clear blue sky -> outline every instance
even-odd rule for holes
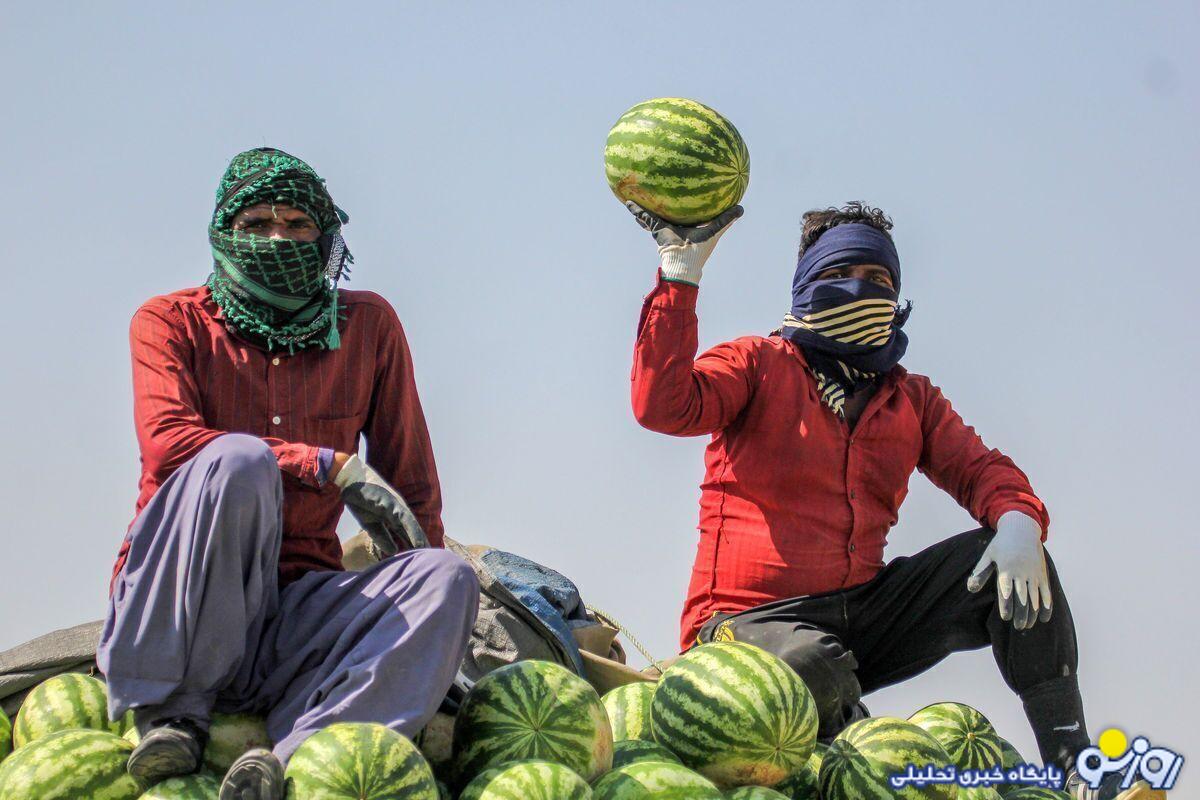
[[[651,242],[607,191],[600,151],[610,124],[632,103],[662,94],[697,98],[729,115],[747,139],[753,159],[745,217],[722,241],[707,270],[699,306],[702,345],[772,329],[786,309],[800,214],[811,207],[863,198],[893,214],[912,313],[908,369],[930,375],[991,444],[1008,452],[1029,474],[1052,511],[1051,548],[1068,588],[1081,639],[1081,676],[1094,732],[1115,723],[1198,757],[1197,645],[1196,357],[1200,16],[1196,3],[937,4],[691,3],[289,3],[175,3],[7,3],[0,29],[0,64],[6,77],[0,147],[7,295],[0,326],[7,352],[0,412],[5,422],[0,647],[103,614],[108,570],[133,508],[138,463],[131,423],[127,320],[145,297],[202,282],[210,267],[204,231],[216,182],[229,156],[247,147],[274,144],[309,159],[353,218],[345,234],[357,258],[351,288],[372,288],[392,300],[408,330],[443,482],[450,535],[521,552],[574,576],[590,602],[614,612],[660,655],[671,653],[694,545],[703,440],[675,440],[639,429],[629,412],[628,381],[636,316],[657,264]],[[927,676],[869,698],[873,712],[904,715],[929,702],[952,698],[980,707],[1027,755],[1035,752],[1017,700],[1004,687],[987,651],[953,657]],[[888,554],[907,554],[974,523],[917,475]]]

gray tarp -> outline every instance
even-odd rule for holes
[[[94,670],[96,649],[103,622],[97,621],[53,632],[11,649],[0,653],[0,705],[11,717],[29,690],[42,681],[56,674],[67,672],[90,672]]]

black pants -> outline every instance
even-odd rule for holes
[[[873,580],[850,589],[777,601],[733,615],[716,616],[699,633],[699,641],[734,640],[755,644],[782,657],[806,681],[817,703],[822,739],[837,734],[851,719],[862,695],[920,674],[954,652],[977,649],[990,645],[1005,682],[1024,700],[1041,747],[1051,732],[1037,730],[1065,717],[1075,717],[1079,723],[1071,742],[1054,750],[1088,746],[1080,709],[1064,709],[1062,713],[1044,714],[1030,709],[1030,698],[1047,697],[1051,703],[1061,703],[1063,693],[1078,692],[1076,674],[1078,662],[1076,636],[1071,612],[1052,561],[1046,556],[1053,601],[1052,619],[1021,632],[999,617],[994,577],[978,594],[967,592],[967,579],[995,532],[980,528],[949,538],[912,556],[893,559]],[[1042,755],[1060,761],[1060,752]]]

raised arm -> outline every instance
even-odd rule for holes
[[[1012,460],[999,451],[986,446],[973,427],[967,425],[938,388],[920,377],[922,399],[920,408],[924,445],[918,468],[936,485],[948,493],[981,524],[995,528],[1001,516],[1010,511],[1020,512],[1036,521],[1044,540],[1049,523],[1047,510],[1033,490],[1027,477]]]
[[[184,333],[184,326],[169,306],[146,304],[135,313],[130,328],[130,346],[132,362],[135,427],[144,468],[161,481],[166,479],[174,470],[197,454],[206,444],[227,432],[207,426],[200,410],[199,394],[193,370],[192,345]],[[281,470],[312,486],[317,486],[318,448],[307,444],[290,443],[276,438],[262,437],[276,455]]]

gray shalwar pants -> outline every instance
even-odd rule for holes
[[[265,713],[276,754],[285,762],[305,738],[333,722],[378,722],[412,738],[436,712],[462,661],[477,608],[479,584],[469,564],[443,549],[404,552],[361,572],[312,572],[280,590],[276,575],[282,534],[283,489],[276,459],[264,442],[250,435],[228,434],[217,439],[172,474],[146,506],[130,531],[131,549],[113,590],[98,652],[98,665],[108,681],[110,713],[114,718],[133,708],[139,729],[166,717],[187,716],[206,726],[213,711]]]

